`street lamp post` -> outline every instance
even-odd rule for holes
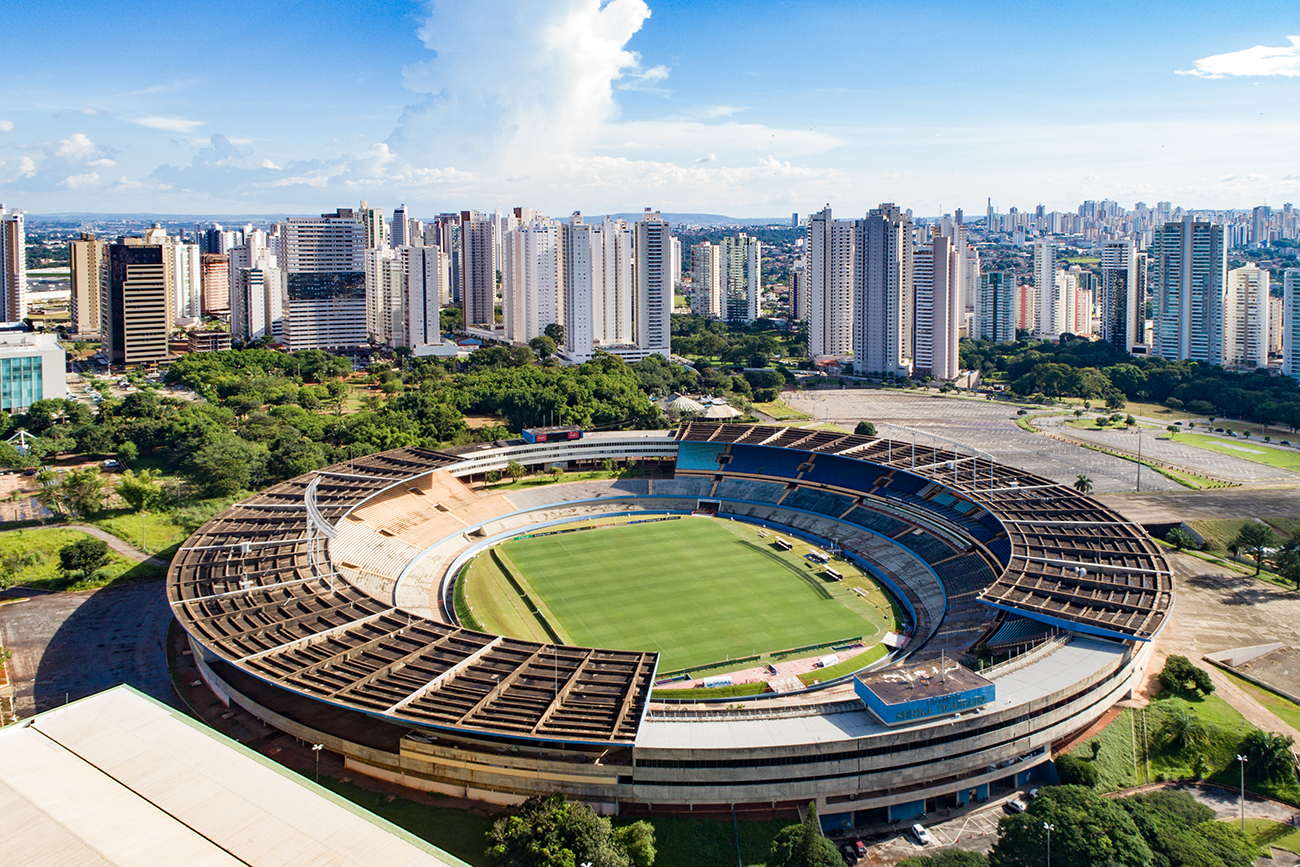
[[[1053,823],[1044,822],[1043,827],[1046,833],[1046,867],[1050,867],[1050,836],[1055,827]]]
[[[315,781],[319,783],[319,771],[320,753],[324,745],[316,742],[311,748],[315,757]]]
[[[1246,762],[1246,758],[1240,753],[1235,756],[1239,763],[1240,771],[1240,803],[1241,827],[1244,834],[1244,766]]]

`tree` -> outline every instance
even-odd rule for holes
[[[117,447],[115,457],[122,466],[129,466],[137,460],[139,455],[139,449],[135,442],[129,440],[122,443]]]
[[[1290,736],[1254,729],[1241,741],[1240,750],[1247,758],[1247,766],[1251,775],[1260,780],[1279,781],[1294,780],[1296,774],[1292,750],[1294,739]]]
[[[1127,427],[1131,428],[1137,424],[1137,419],[1131,414],[1126,416],[1124,423]]]
[[[1177,426],[1173,425],[1168,425],[1165,430],[1172,436],[1177,434],[1181,431]]]
[[[1078,493],[1087,494],[1093,490],[1093,482],[1084,472],[1076,475],[1076,480],[1073,486]]]
[[[554,464],[548,469],[548,473],[553,481],[558,481],[564,476],[564,468],[558,464]]]
[[[573,867],[588,863],[595,867],[651,867],[655,856],[653,828],[644,821],[614,830],[609,819],[598,816],[589,806],[565,801],[561,795],[531,797],[522,804],[516,814],[497,820],[487,834],[487,857],[497,867]]]
[[[563,325],[559,323],[550,323],[545,328],[543,332],[544,336],[549,337],[557,346],[565,344],[565,329]]]
[[[1215,688],[1206,671],[1194,665],[1187,657],[1180,655],[1170,655],[1158,676],[1162,686],[1171,692],[1178,693],[1193,690],[1209,695],[1214,692]]]
[[[952,848],[941,850],[933,855],[911,856],[898,862],[897,867],[987,867],[988,863],[987,857],[981,853]]]
[[[1202,745],[1207,735],[1207,730],[1197,714],[1180,703],[1163,708],[1164,718],[1161,724],[1161,730],[1169,741],[1181,749],[1187,749]]]
[[[140,513],[153,509],[162,500],[163,492],[159,483],[160,471],[155,469],[145,469],[137,473],[128,469],[113,486],[119,497],[131,507],[135,512]]]
[[[1173,546],[1180,551],[1188,548],[1192,548],[1196,547],[1195,539],[1187,530],[1180,526],[1175,526],[1168,531],[1165,536],[1165,541]]]
[[[872,437],[877,436],[877,430],[874,424],[870,421],[862,420],[857,423],[854,433],[858,435],[868,436]]]
[[[1264,556],[1264,549],[1276,545],[1277,540],[1271,528],[1265,524],[1252,520],[1244,525],[1233,540],[1229,543],[1229,547],[1233,552],[1244,551],[1254,559],[1256,564],[1256,576],[1260,573]]]
[[[1095,766],[1071,754],[1066,753],[1057,757],[1054,763],[1060,782],[1064,785],[1084,786],[1090,788],[1095,787],[1099,780],[1099,775]]]
[[[1123,409],[1126,405],[1126,398],[1121,392],[1114,392],[1107,395],[1105,399],[1105,404],[1108,409],[1113,410],[1118,410]]]
[[[68,576],[79,574],[84,581],[90,581],[98,570],[111,562],[108,545],[105,541],[87,536],[61,548],[59,552],[61,570]]]
[[[529,346],[540,358],[546,359],[556,352],[556,340],[544,334],[533,338],[529,342]]]
[[[231,496],[252,487],[262,479],[265,469],[267,451],[264,445],[249,442],[227,434],[205,445],[192,455],[187,462],[186,473],[208,496]]]
[[[822,835],[817,815],[815,802],[810,802],[802,822],[782,829],[773,840],[766,862],[769,867],[842,867],[843,860],[831,842]]]
[[[1001,818],[999,822],[999,837],[989,856],[990,867],[1040,867],[1044,864],[1045,836],[1044,822],[1053,825],[1051,841],[1053,867],[1093,867],[1098,864],[1113,867],[1150,867],[1153,860],[1152,852],[1124,807],[1084,787],[1063,785],[1043,788],[1026,812]]]
[[[493,485],[501,481],[502,475],[500,471],[492,470],[485,475],[486,482]]]
[[[612,473],[617,467],[616,461],[611,457],[607,457],[602,460],[600,464],[602,471],[609,473]]]
[[[513,481],[517,481],[528,473],[521,463],[515,460],[510,460],[505,469],[505,475]]]
[[[1300,533],[1294,533],[1283,543],[1275,564],[1281,576],[1295,584],[1297,590],[1300,591]]]

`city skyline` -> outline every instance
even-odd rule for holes
[[[284,8],[254,7],[189,28],[155,18],[156,28],[136,28],[144,3],[125,3],[106,16],[42,1],[6,10],[4,83],[12,97],[0,114],[0,201],[35,215],[43,212],[310,213],[365,197],[390,210],[402,201],[417,212],[527,204],[552,214],[638,211],[642,206],[750,217],[812,212],[831,200],[843,214],[862,214],[881,201],[898,201],[919,215],[997,207],[1065,209],[1084,199],[1171,200],[1193,209],[1279,205],[1300,195],[1300,176],[1287,148],[1295,136],[1300,40],[1272,2],[1235,9],[1230,17],[1207,3],[1159,4],[1117,29],[1104,23],[1126,13],[1119,5],[1022,3],[1014,16],[973,8],[935,10],[880,3],[753,4],[744,10],[670,0],[575,0],[543,5],[504,0],[494,7],[396,0],[365,10],[331,2]],[[58,33],[60,51],[50,51],[46,33]]]

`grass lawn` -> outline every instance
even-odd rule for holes
[[[1223,454],[1287,470],[1300,472],[1300,452],[1281,448],[1275,448],[1254,438],[1248,440],[1241,438],[1233,439],[1188,432],[1177,434],[1174,440]]]
[[[1199,519],[1187,522],[1205,538],[1209,550],[1220,552],[1226,551],[1230,542],[1235,538],[1244,525],[1254,521],[1248,518],[1226,519]],[[1300,529],[1300,518],[1270,517],[1260,519],[1272,528],[1276,535],[1284,539]],[[1247,568],[1245,564],[1240,564],[1240,568]]]
[[[183,500],[179,509],[171,508],[172,500],[166,501],[167,509],[149,512],[145,517],[143,539],[140,515],[128,508],[110,508],[104,510],[85,522],[111,533],[126,542],[148,553],[170,559],[187,537],[204,522],[236,501],[239,497]],[[164,482],[163,491],[169,495],[173,488]]]
[[[91,581],[67,580],[60,570],[59,551],[62,547],[89,536],[79,531],[56,528],[19,530],[0,533],[0,560],[13,556],[30,557],[31,563],[16,570],[13,583],[50,590],[82,590],[105,586],[114,583],[146,580],[161,577],[165,573],[162,568],[140,563],[111,551],[109,565],[100,570]]]
[[[862,636],[869,642],[878,641],[897,621],[889,598],[869,579],[844,562],[835,567],[848,576],[844,582],[826,582],[819,569],[801,557],[809,546],[797,543],[794,552],[781,552],[752,525],[740,522],[689,518],[524,539],[503,543],[500,550],[536,606],[553,618],[556,630],[579,646],[659,651],[661,672],[680,670],[743,657]],[[488,629],[525,622],[532,614],[509,599],[508,585],[488,582],[470,572],[467,591],[476,618]],[[864,600],[851,591],[854,585],[868,593]],[[513,613],[502,610],[501,598],[506,596]]]
[[[1246,818],[1245,823],[1246,832],[1254,843],[1262,848],[1275,847],[1295,853],[1300,854],[1300,829],[1271,820],[1255,818]]]
[[[753,408],[758,411],[770,416],[776,421],[807,420],[813,418],[810,414],[792,408],[779,398],[770,402],[759,402],[753,403]]]
[[[1300,729],[1300,705],[1290,701],[1268,690],[1262,688],[1224,669],[1219,670],[1237,685],[1253,696],[1271,712],[1288,724],[1295,728]]]

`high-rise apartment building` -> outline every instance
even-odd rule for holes
[[[101,282],[106,262],[107,242],[96,238],[93,233],[83,232],[79,240],[72,240],[69,245],[70,275],[70,314],[72,327],[79,336],[91,336],[100,334],[101,320],[100,308]]]
[[[762,242],[743,233],[739,233],[735,238],[725,238],[721,247],[723,263],[721,274],[723,285],[723,295],[726,300],[726,315],[729,322],[751,322],[759,317],[762,291],[761,280]]]
[[[807,249],[806,268],[809,290],[809,352],[813,358],[830,355],[846,356],[854,351],[854,301],[855,229],[853,221],[834,220],[831,208],[827,207],[809,218],[807,230]]]
[[[394,210],[389,235],[392,247],[408,246],[410,242],[409,237],[409,226],[405,204],[401,204]]]
[[[791,312],[791,318],[797,321],[807,320],[809,315],[809,291],[805,261],[801,258],[794,262],[790,271],[789,295]]]
[[[0,314],[5,321],[16,322],[25,319],[27,286],[25,236],[25,213],[21,210],[12,210],[0,203]]]
[[[340,348],[365,344],[367,336],[364,252],[366,248],[365,228],[350,209],[339,209],[334,213],[315,218],[288,218],[280,224],[280,263],[284,304],[284,339],[290,350]]]
[[[1223,359],[1223,313],[1227,276],[1224,225],[1195,220],[1191,215],[1178,222],[1169,222],[1156,229],[1150,249],[1151,295],[1155,305],[1152,354],[1172,360],[1193,360],[1220,365]]]
[[[1271,207],[1264,205],[1254,207],[1252,214],[1250,241],[1251,245],[1266,246],[1272,241],[1272,222],[1273,212]]]
[[[1282,354],[1283,345],[1284,297],[1271,296],[1269,300],[1269,335],[1268,352],[1270,356]]]
[[[948,236],[937,235],[913,251],[913,286],[915,334],[914,371],[928,374],[940,380],[954,380],[958,374],[958,333],[961,320],[960,298],[961,290],[962,256]]]
[[[634,272],[634,231],[625,221],[606,218],[602,223],[586,223],[580,214],[574,213],[564,227],[565,355],[570,361],[581,363],[589,359],[597,347],[622,355],[635,350],[634,311],[636,304]]]
[[[145,244],[141,238],[119,238],[117,242],[107,246],[107,262],[100,301],[101,323],[100,330],[104,348],[110,363],[124,365],[154,364],[168,360],[168,336],[171,325],[171,287],[165,245]]]
[[[634,323],[636,347],[643,353],[656,353],[667,357],[671,350],[671,315],[673,308],[673,288],[670,225],[657,212],[647,209],[634,228],[634,272],[636,292]]]
[[[230,312],[230,270],[228,254],[212,254],[206,253],[201,255],[200,268],[202,304],[202,312],[204,316],[227,316]]]
[[[387,227],[384,218],[382,208],[371,208],[366,200],[361,200],[357,214],[365,229],[366,243],[367,249],[376,249],[387,245],[388,241]]]
[[[850,337],[856,371],[860,374],[909,375],[913,370],[915,355],[915,283],[913,267],[912,225],[909,216],[893,203],[886,203],[869,212],[865,219],[851,225],[848,242],[843,247],[849,262],[846,276],[853,289],[849,309],[853,313]],[[816,302],[816,285],[814,281],[812,298]]]
[[[691,246],[692,288],[691,309],[694,314],[715,319],[721,318],[723,305],[722,248],[709,242],[703,242]]]
[[[169,250],[173,295],[173,310],[175,318],[199,319],[202,315],[202,273],[200,248],[196,245],[183,243],[179,237],[167,239]]]
[[[462,211],[460,220],[461,298],[464,310],[464,321],[467,327],[492,328],[495,323],[496,277],[492,219],[476,211]]]
[[[1034,329],[1037,336],[1044,339],[1057,339],[1064,329],[1064,311],[1059,294],[1057,275],[1057,257],[1058,251],[1056,239],[1049,236],[1034,239],[1034,285],[1037,294],[1036,303],[1037,320]]]
[[[436,246],[406,246],[399,250],[405,262],[405,277],[402,304],[403,328],[400,342],[395,338],[395,344],[410,346],[418,356],[423,347],[441,345],[440,308],[450,302],[450,257]]]
[[[235,272],[231,288],[231,336],[247,341],[269,337],[280,338],[283,325],[280,270],[271,261],[261,260],[251,267],[242,267]]]
[[[1146,355],[1150,349],[1145,342],[1147,254],[1138,252],[1135,242],[1131,238],[1103,241],[1100,266],[1101,274],[1098,283],[1098,311],[1100,338],[1111,344],[1117,350],[1136,355]]]
[[[1016,328],[1015,309],[1016,278],[1013,270],[987,272],[981,275],[976,307],[977,339],[991,341],[997,343],[1014,341]]]
[[[516,343],[525,343],[543,334],[548,325],[564,323],[565,286],[564,233],[558,221],[537,217],[525,224],[506,232],[504,240],[502,307],[506,339]]]
[[[1282,345],[1283,371],[1285,375],[1300,378],[1300,268],[1289,268],[1284,271],[1283,278],[1284,293],[1283,298]]]
[[[364,254],[364,265],[366,285],[366,306],[367,330],[371,339],[380,345],[391,346],[401,345],[401,333],[404,317],[401,306],[405,291],[405,258],[400,249],[386,248],[367,249]]]
[[[1265,368],[1268,363],[1269,293],[1269,272],[1258,268],[1253,262],[1229,271],[1225,298],[1223,334],[1224,341],[1223,364],[1250,368]]]
[[[675,294],[679,293],[683,282],[682,271],[682,249],[680,239],[675,236],[671,240],[672,258],[672,269],[674,290]]]

